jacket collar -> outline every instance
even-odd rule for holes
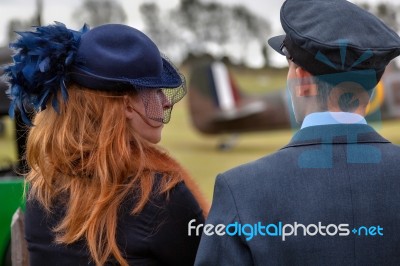
[[[291,147],[312,145],[325,144],[337,144],[372,143],[390,143],[390,142],[378,134],[371,126],[364,124],[334,124],[332,125],[328,125],[312,126],[304,128],[300,130],[294,135],[289,144],[282,148],[283,149]]]
[[[302,123],[301,129],[312,126],[322,125],[337,124],[367,124],[367,123],[364,117],[360,115],[355,113],[345,112],[331,112],[325,111],[327,112],[315,112],[307,115]]]

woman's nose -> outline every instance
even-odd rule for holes
[[[172,104],[170,100],[165,94],[163,91],[161,94],[161,102],[164,109],[167,109],[172,107]]]

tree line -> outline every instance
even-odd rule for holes
[[[181,0],[177,7],[167,10],[161,10],[156,3],[145,3],[140,6],[141,15],[145,26],[144,32],[149,35],[162,51],[171,56],[171,58],[181,62],[185,60],[207,55],[211,58],[223,59],[238,64],[244,63],[249,52],[258,54],[264,64],[269,65],[268,52],[265,42],[271,31],[270,22],[252,12],[243,5],[227,5],[216,2],[204,2],[200,0]],[[83,0],[82,4],[73,13],[74,20],[81,25],[85,22],[92,27],[107,23],[126,23],[127,17],[126,12],[118,1],[108,0]],[[398,32],[400,26],[399,17],[400,5],[385,2],[374,5],[366,3],[357,3],[362,7],[381,18],[386,23]],[[15,39],[15,31],[27,30],[31,25],[41,25],[43,4],[41,0],[36,0],[36,14],[30,19],[25,21],[16,19],[11,20],[8,25],[8,35],[10,40]]]

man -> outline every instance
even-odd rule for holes
[[[286,35],[272,38],[268,42],[275,50],[287,57],[289,63],[288,80],[288,89],[296,119],[302,126],[287,146],[273,154],[233,169],[217,176],[212,207],[204,229],[195,265],[400,265],[400,148],[392,144],[367,125],[364,118],[369,98],[390,60],[400,54],[400,37],[373,15],[344,0],[286,0],[281,9],[281,22]],[[188,233],[196,233],[189,222]]]

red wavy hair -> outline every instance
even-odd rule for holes
[[[65,201],[66,214],[54,230],[57,243],[70,244],[81,239],[85,240],[93,260],[98,265],[102,265],[112,256],[122,265],[128,265],[116,243],[117,211],[122,202],[133,190],[138,191],[140,196],[131,214],[139,213],[148,201],[153,187],[155,173],[162,173],[163,177],[158,193],[166,193],[179,182],[187,178],[186,173],[179,164],[175,161],[163,150],[141,139],[128,125],[125,114],[124,96],[115,95],[83,89],[76,85],[71,85],[68,90],[70,98],[65,102],[61,99],[59,114],[51,107],[37,114],[34,120],[35,126],[30,130],[27,143],[27,161],[31,169],[25,178],[30,187],[29,199],[36,199],[49,213],[60,197]],[[199,197],[199,191],[195,190],[195,197]],[[189,183],[189,188],[194,186]]]

